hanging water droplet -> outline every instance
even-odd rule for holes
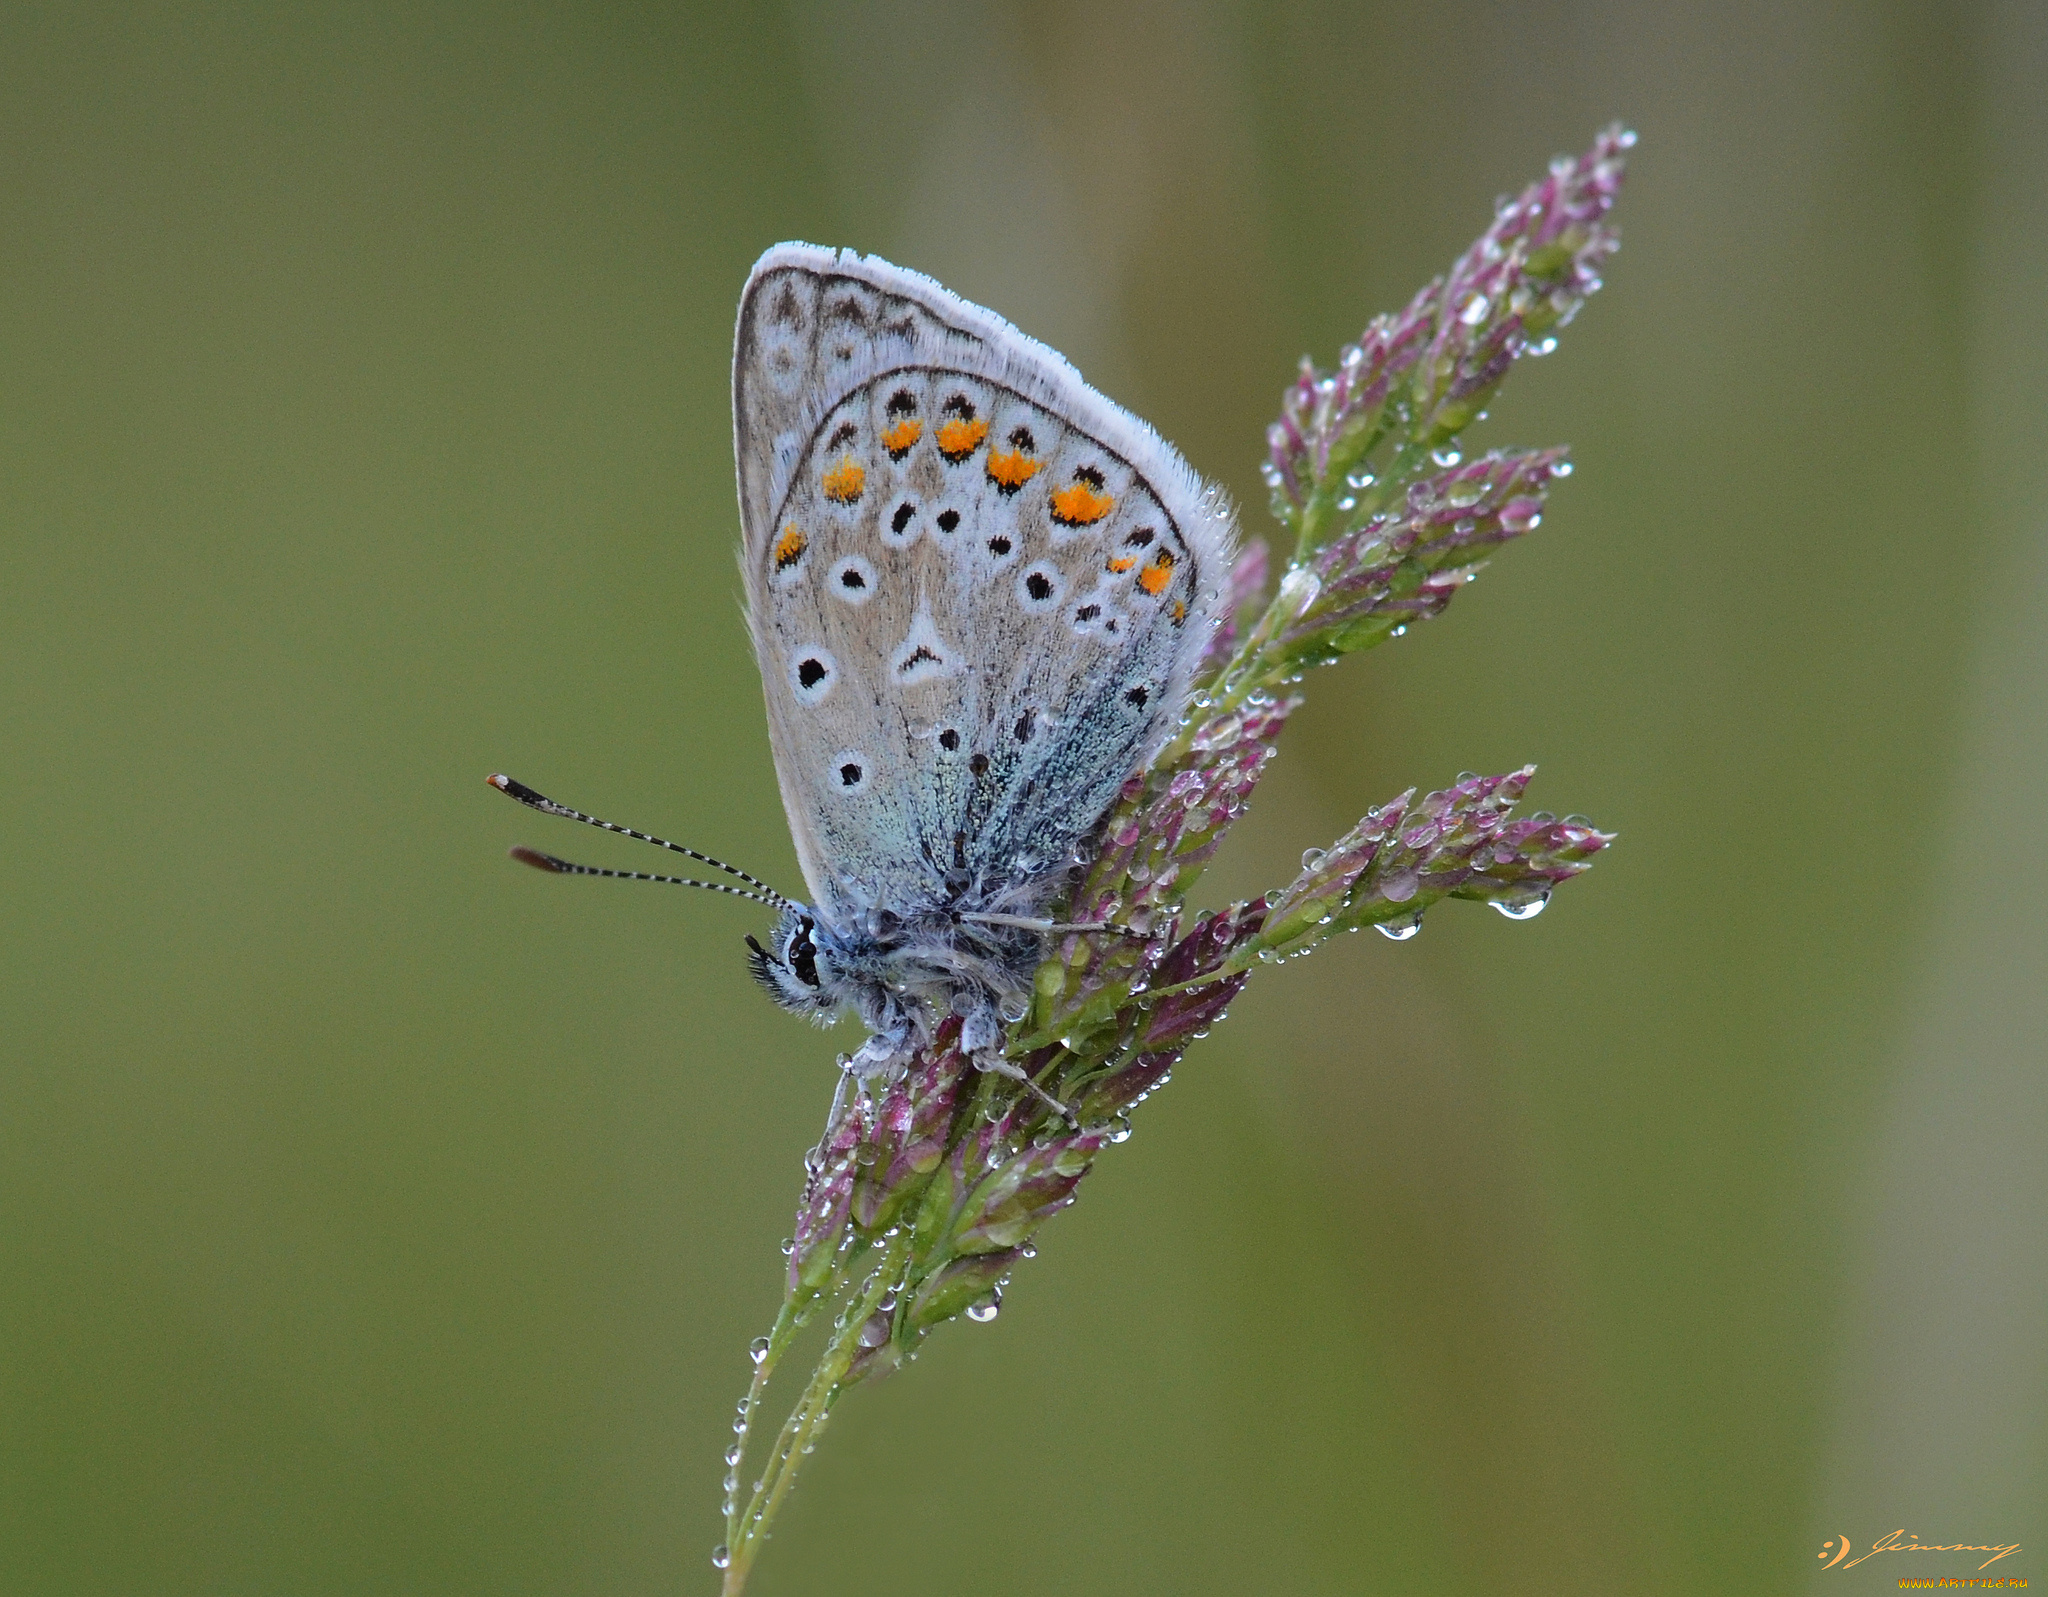
[[[1432,451],[1431,459],[1439,466],[1447,468],[1457,466],[1462,460],[1462,452],[1456,447],[1446,446]]]
[[[1542,339],[1526,346],[1524,353],[1533,358],[1539,358],[1553,353],[1559,345],[1556,336],[1547,336]]]
[[[1505,917],[1515,921],[1526,921],[1534,918],[1542,912],[1547,905],[1549,894],[1545,892],[1529,897],[1515,900],[1501,899],[1491,901],[1492,907]]]
[[[795,1242],[793,1238],[783,1238],[779,1246],[782,1256],[789,1257],[793,1255],[795,1248]]]
[[[1036,1258],[1038,1254],[1035,1244],[1026,1241],[1019,1249],[1020,1255],[1027,1260]]]
[[[1421,927],[1421,916],[1418,914],[1399,921],[1377,923],[1376,928],[1383,936],[1395,941],[1406,941],[1416,936]]]
[[[1132,1127],[1127,1115],[1120,1113],[1114,1117],[1107,1139],[1111,1144],[1121,1144],[1128,1141],[1132,1134]]]
[[[1028,1014],[1030,1006],[1028,998],[1022,995],[1011,995],[1001,1000],[998,1007],[998,1013],[1005,1022],[1013,1024],[1021,1020]]]
[[[1405,623],[1395,626],[1392,630],[1391,636],[1398,638],[1403,637],[1407,634],[1408,628]]]
[[[749,1357],[757,1366],[764,1362],[770,1349],[770,1339],[766,1336],[761,1336],[754,1339],[749,1345]]]
[[[714,1568],[721,1570],[728,1568],[731,1561],[729,1549],[725,1544],[718,1544],[711,1552],[711,1562]]]
[[[1001,1303],[1000,1294],[992,1292],[987,1296],[978,1300],[969,1306],[966,1311],[967,1318],[977,1323],[987,1323],[996,1319],[1000,1311]]]

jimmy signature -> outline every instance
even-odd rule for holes
[[[1994,1555],[1978,1566],[1980,1570],[2008,1555],[2021,1550],[2018,1544],[2006,1546],[1962,1544],[1923,1544],[1910,1532],[1900,1528],[1876,1541],[1867,1552],[1844,1563],[1853,1546],[1845,1536],[1826,1541],[1817,1557],[1828,1560],[1822,1568],[1852,1567],[1881,1552],[1923,1552],[1984,1551]]]

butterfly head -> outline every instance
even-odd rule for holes
[[[804,905],[792,904],[784,910],[766,948],[749,934],[749,961],[753,976],[779,1006],[822,1023],[832,1020],[850,996],[844,974],[837,968],[829,939],[821,935],[815,915]]]

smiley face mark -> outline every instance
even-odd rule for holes
[[[1850,1544],[1846,1536],[1831,1539],[1823,1544],[1823,1549],[1815,1556],[1830,1560],[1821,1567],[1832,1568],[1841,1563],[1850,1549]],[[1829,1556],[1832,1549],[1832,1558]]]

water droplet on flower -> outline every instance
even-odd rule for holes
[[[1545,892],[1526,898],[1514,900],[1501,899],[1491,901],[1492,907],[1507,918],[1517,921],[1524,921],[1532,919],[1539,915],[1547,905],[1549,894]]]
[[[1029,999],[1021,995],[1012,995],[1001,1000],[998,1007],[998,1013],[1005,1022],[1013,1024],[1023,1019],[1029,1011]]]
[[[711,1562],[714,1568],[723,1570],[729,1567],[731,1560],[729,1549],[725,1544],[718,1544],[711,1552]]]
[[[1416,936],[1421,927],[1421,916],[1418,914],[1399,921],[1377,923],[1376,928],[1381,934],[1391,940],[1402,941],[1408,940]]]
[[[742,1448],[737,1443],[725,1450],[723,1457],[728,1466],[736,1466],[740,1461],[743,1455]]]
[[[770,1339],[766,1336],[761,1336],[754,1339],[749,1345],[749,1356],[753,1363],[758,1365],[764,1362],[770,1349]]]
[[[996,1319],[1000,1312],[1001,1302],[1000,1294],[992,1292],[987,1296],[974,1302],[965,1310],[967,1318],[977,1323],[987,1323]]]
[[[1459,322],[1468,327],[1476,326],[1485,319],[1490,306],[1489,298],[1483,294],[1476,294],[1466,302],[1459,314]]]
[[[1129,1140],[1132,1134],[1132,1129],[1128,1116],[1121,1113],[1114,1117],[1107,1139],[1111,1144],[1121,1144]]]
[[[1301,854],[1301,866],[1303,870],[1313,870],[1321,864],[1326,856],[1326,851],[1319,848],[1310,848]]]
[[[1432,460],[1440,467],[1454,467],[1462,461],[1462,452],[1455,447],[1446,446],[1432,451]]]
[[[1396,638],[1403,637],[1407,634],[1408,628],[1406,624],[1401,624],[1393,627],[1391,635]]]
[[[1369,470],[1361,470],[1348,474],[1345,480],[1348,486],[1354,489],[1361,490],[1371,487],[1378,481],[1376,474]]]
[[[1337,500],[1337,508],[1341,511],[1348,512],[1355,509],[1357,505],[1357,500],[1355,496],[1347,495]]]
[[[1547,336],[1525,347],[1524,353],[1533,358],[1539,358],[1553,353],[1559,345],[1556,336]]]

